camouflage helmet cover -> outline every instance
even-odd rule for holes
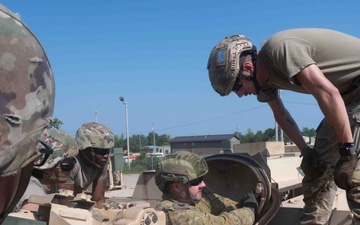
[[[207,174],[208,170],[207,162],[203,158],[196,154],[185,151],[180,151],[175,153],[165,156],[162,160],[158,162],[157,167],[155,173],[155,181],[160,190],[163,191],[167,182],[177,182],[185,184],[192,180],[196,179],[203,176]]]
[[[93,122],[89,123],[84,124],[77,130],[75,138],[79,147],[79,150],[83,150],[90,147],[101,149],[110,149],[114,147],[114,138],[113,134],[110,129],[105,126],[105,125]]]
[[[18,170],[34,160],[40,154],[36,144],[39,136],[45,128],[49,126],[51,117],[53,113],[55,93],[55,84],[51,66],[44,50],[38,40],[25,24],[21,21],[19,17],[8,10],[4,6],[0,5],[0,107],[0,175],[4,175],[17,172]]]
[[[212,50],[209,57],[207,67],[211,84],[214,90],[222,96],[230,95],[233,86],[238,75],[241,67],[240,62],[240,56],[242,52],[256,50],[256,48],[248,38],[243,35],[233,35],[227,37],[217,44]]]
[[[39,139],[49,145],[54,151],[49,157],[45,163],[45,164],[39,167],[34,166],[34,168],[40,169],[40,170],[53,168],[58,162],[66,158],[71,158],[75,157],[78,153],[78,146],[75,139],[69,134],[64,131],[57,129],[52,128],[47,130],[43,132]]]

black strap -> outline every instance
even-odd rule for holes
[[[354,81],[349,89],[343,92],[341,92],[342,97],[343,96],[348,94],[355,90],[359,87],[360,87],[360,77],[358,77],[358,79],[357,77],[355,81]]]

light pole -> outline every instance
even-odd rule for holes
[[[95,121],[97,124],[97,119],[98,111],[94,111],[95,117]]]
[[[119,100],[125,105],[125,109],[126,125],[126,130],[127,146],[127,150],[128,166],[130,172],[131,166],[129,154],[130,151],[129,146],[129,139],[128,122],[128,105],[124,98],[125,97],[119,97]]]
[[[154,127],[154,123],[152,123],[152,127],[153,137],[153,141],[154,147],[156,147],[155,134]]]

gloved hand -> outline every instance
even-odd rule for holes
[[[306,148],[301,151],[301,153],[300,157],[303,157],[300,167],[304,173],[308,176],[313,177],[319,177],[321,174],[323,172],[318,163],[318,160],[316,152],[311,148],[307,146]]]
[[[240,203],[243,207],[247,207],[251,209],[254,213],[255,215],[258,207],[258,202],[256,198],[255,197],[254,191],[250,191],[247,193],[241,198]]]
[[[334,176],[334,180],[337,186],[342,189],[347,190],[348,190],[352,187],[352,183],[351,179],[353,172],[356,167],[358,159],[357,156],[354,143],[347,143],[343,144],[339,144],[339,148],[340,158],[337,163],[335,167]]]

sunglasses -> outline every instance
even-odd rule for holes
[[[39,142],[42,146],[42,147],[39,151],[41,154],[40,159],[35,162],[34,163],[35,166],[39,166],[39,167],[44,165],[48,158],[49,158],[50,154],[52,154],[54,150],[47,144],[44,142],[40,140],[38,140],[38,144]]]
[[[60,167],[62,171],[68,172],[72,170],[74,167],[76,163],[76,162],[75,158],[71,158],[71,159],[62,160],[60,163]]]
[[[199,178],[189,181],[189,185],[192,186],[196,186],[200,185],[203,181],[203,177],[199,177]]]
[[[237,92],[241,90],[243,86],[243,84],[240,80],[240,77],[237,77],[234,84],[232,88],[232,91],[236,93]]]
[[[92,149],[94,153],[94,154],[98,155],[102,155],[102,156],[110,154],[110,149],[100,149],[94,148]]]

